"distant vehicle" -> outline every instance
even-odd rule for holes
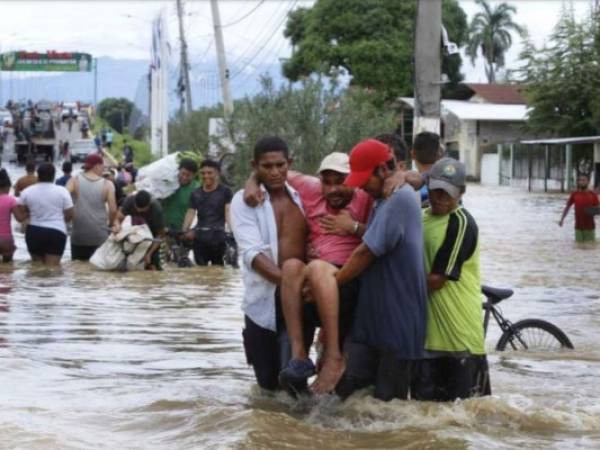
[[[69,146],[69,150],[72,162],[82,162],[88,155],[97,151],[96,145],[94,143],[92,139],[82,139],[74,142]]]
[[[76,120],[79,114],[79,110],[78,106],[76,102],[65,102],[62,107],[61,118],[63,121],[67,119],[71,116]]]
[[[53,105],[50,101],[44,100],[40,101],[36,104],[36,110],[39,112],[46,112],[50,113],[53,109]]]

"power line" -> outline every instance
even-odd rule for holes
[[[271,17],[268,22],[262,25],[262,29],[256,37],[255,42],[260,42],[264,34],[265,36],[269,32],[271,23],[274,23],[282,17],[279,15],[281,6],[285,8],[285,2],[281,2],[276,11]],[[244,60],[246,59],[248,54],[255,48],[251,45],[246,48],[234,62],[230,63],[231,68],[232,67],[237,65],[241,62],[245,64]],[[288,11],[284,10],[283,17],[286,17]]]
[[[221,26],[224,28],[235,25],[241,22],[251,15],[253,13],[261,6],[265,3],[265,0],[261,0],[257,5],[246,14],[240,18],[233,21],[227,24]]]
[[[242,78],[237,78],[237,82],[236,84],[238,90],[243,90],[244,87],[248,85],[251,81],[255,81],[258,75],[262,75],[255,72],[253,72]],[[278,45],[274,51],[281,51],[284,45],[285,45],[285,41],[281,41]],[[259,67],[263,65],[267,58],[268,57],[264,57],[261,62],[257,63],[255,67]]]
[[[291,11],[298,2],[299,1],[295,0],[285,13],[283,18],[264,44],[259,48],[249,60],[249,61],[245,66],[238,70],[233,74],[230,75],[230,80],[237,76],[247,68],[257,56],[262,52],[277,33],[287,18],[289,11]]]

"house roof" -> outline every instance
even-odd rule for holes
[[[465,83],[466,86],[489,103],[504,104],[525,104],[525,99],[522,97],[521,92],[522,87],[517,85],[497,84],[469,83]]]
[[[452,114],[461,120],[499,121],[508,121],[523,122],[527,120],[528,108],[523,104],[503,104],[481,103],[458,100],[441,100],[442,115]],[[414,108],[414,98],[402,97],[400,101]]]

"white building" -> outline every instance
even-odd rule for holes
[[[472,179],[480,180],[481,176],[481,168],[483,156],[486,152],[496,153],[498,144],[517,142],[525,139],[539,137],[525,131],[524,126],[527,119],[527,106],[519,91],[518,86],[508,85],[502,85],[474,84],[468,83],[461,86],[458,100],[441,100],[442,124],[441,137],[448,153],[462,162],[466,165],[467,175]],[[403,122],[410,119],[414,105],[414,98],[403,97],[399,100],[402,107]],[[405,138],[408,143],[413,139],[411,135],[409,140]],[[403,129],[410,129],[406,125]]]

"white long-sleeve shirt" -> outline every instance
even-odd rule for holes
[[[247,316],[259,326],[276,332],[275,292],[277,286],[264,278],[252,268],[252,262],[260,252],[278,265],[278,234],[274,211],[270,201],[269,193],[261,186],[264,193],[264,202],[255,208],[246,205],[243,199],[243,190],[238,191],[233,198],[230,211],[234,235],[243,260],[242,268],[245,290],[242,309]],[[290,186],[286,182],[286,187],[293,201],[303,211],[302,204],[299,194]]]

